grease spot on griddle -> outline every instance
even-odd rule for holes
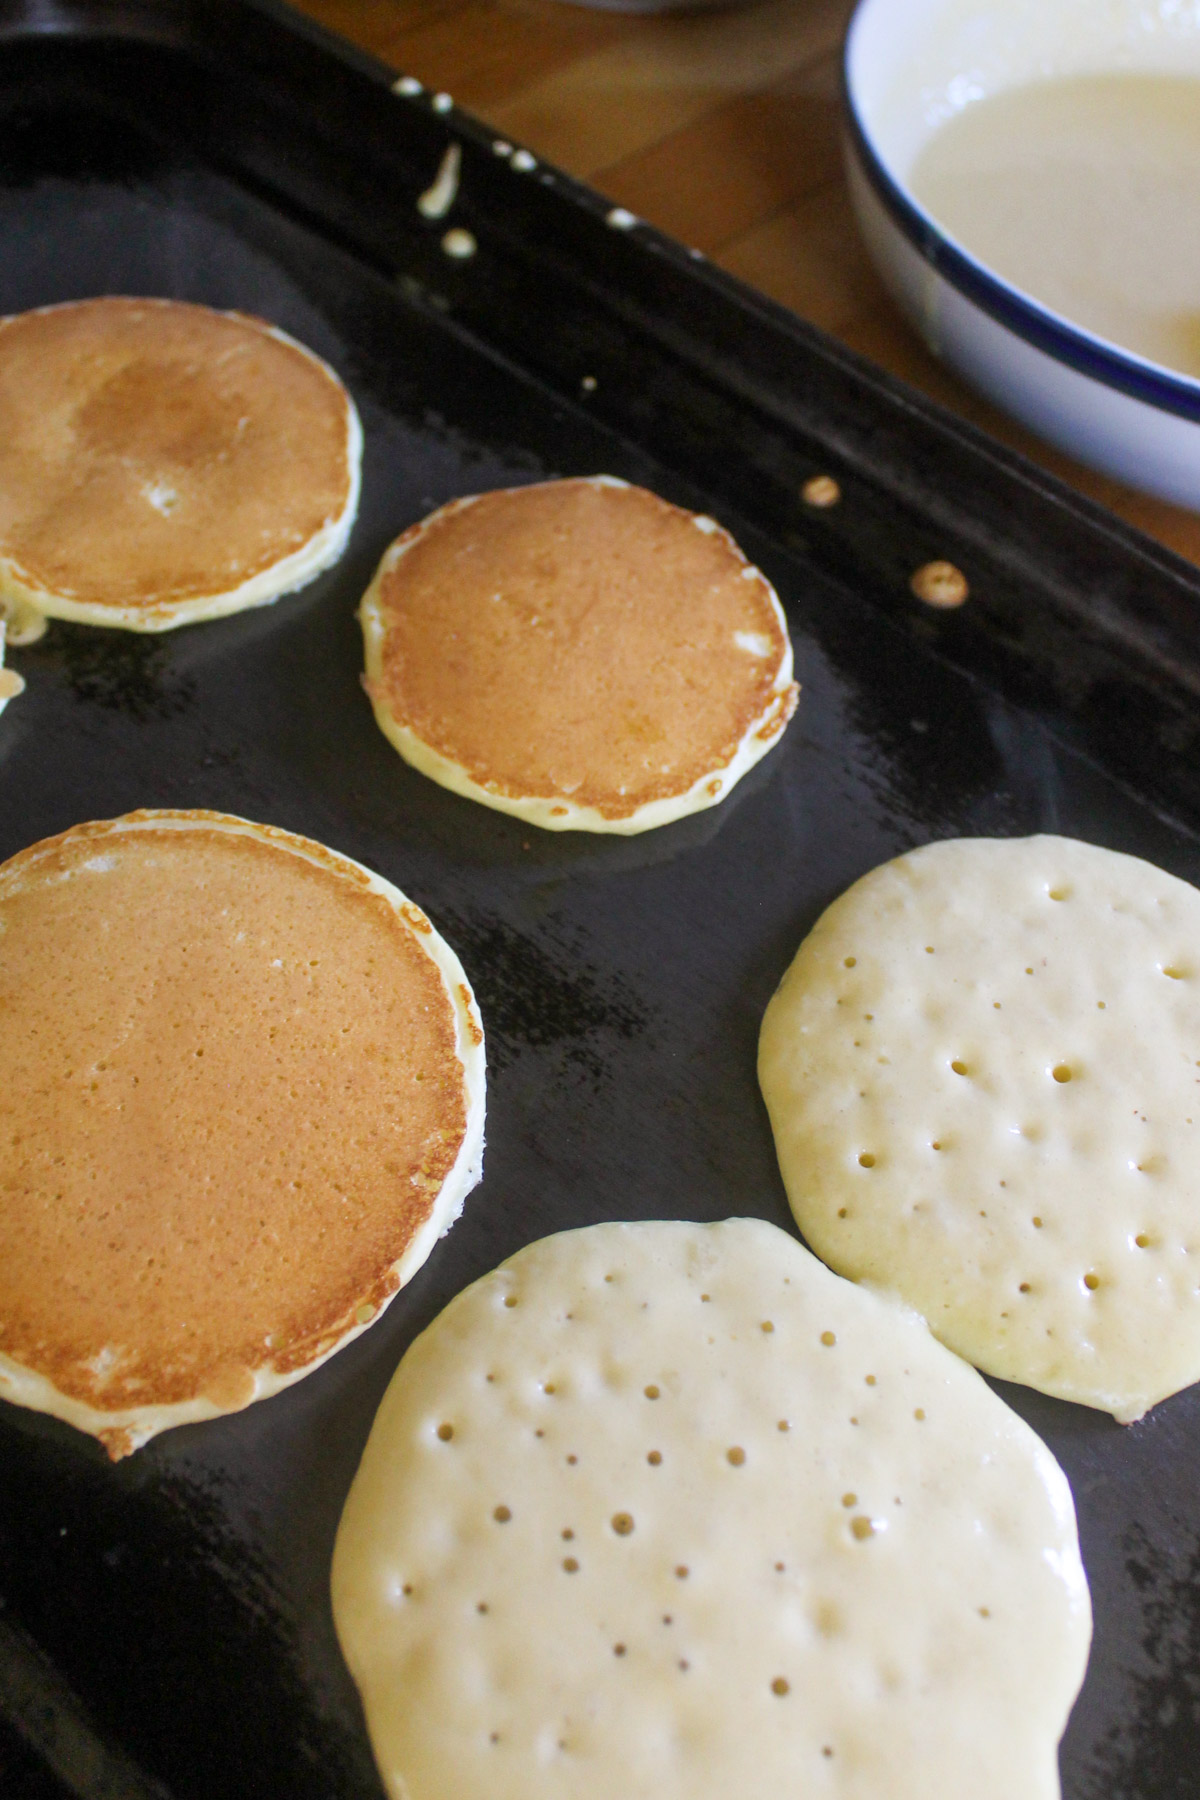
[[[73,697],[141,721],[173,717],[189,709],[195,698],[195,682],[190,676],[176,674],[170,669],[168,648],[160,639],[135,633],[97,628],[59,628],[57,647]]]
[[[242,1496],[243,1483],[220,1466],[210,1469],[176,1443],[113,1470],[97,1449],[55,1423],[13,1431],[0,1416],[0,1507],[7,1557],[0,1643],[6,1681],[14,1674],[11,1636],[28,1646],[17,1692],[30,1741],[53,1755],[74,1794],[166,1800],[156,1772],[175,1766],[203,1772],[201,1784],[169,1791],[228,1797],[249,1791],[236,1774],[254,1766],[254,1791],[295,1800],[356,1800],[377,1790],[347,1677],[341,1674],[325,1594],[335,1518],[314,1525],[311,1500],[305,1513],[313,1580],[281,1582],[277,1559],[259,1543]],[[287,1718],[287,1732],[264,1731],[262,1720]],[[212,1747],[220,1742],[228,1758],[228,1778]],[[0,1792],[9,1797],[0,1761]],[[94,1610],[78,1604],[86,1590]],[[19,1434],[23,1453],[9,1454]]]
[[[582,934],[567,932],[540,942],[522,935],[504,920],[442,914],[437,922],[462,958],[483,1015],[489,1066],[493,1072],[505,1068],[522,1049],[559,1049],[577,1071],[598,1080],[608,1072],[609,1061],[599,1040],[607,1033],[626,1041],[645,1033],[650,1019],[635,992],[610,976],[602,977],[593,963],[587,962]]]
[[[1141,1639],[1145,1667],[1130,1677],[1136,1701],[1136,1717],[1130,1725],[1113,1727],[1095,1753],[1086,1794],[1100,1800],[1195,1800],[1200,1762],[1200,1541],[1188,1552],[1173,1552],[1152,1541],[1141,1525],[1134,1524],[1123,1540],[1126,1573],[1141,1597],[1144,1626]]]

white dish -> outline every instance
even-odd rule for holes
[[[867,247],[889,288],[934,353],[1002,407],[1048,440],[1107,474],[1178,504],[1200,508],[1200,380],[1171,370],[1095,335],[1010,285],[946,234],[914,198],[907,184],[920,150],[943,123],[976,100],[1038,80],[1120,72],[1200,76],[1200,6],[1189,0],[883,0],[859,0],[847,37],[843,64],[848,119],[847,158],[852,198]]]

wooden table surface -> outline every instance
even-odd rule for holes
[[[857,235],[841,167],[838,57],[851,0],[765,0],[728,10],[648,17],[593,10],[562,0],[297,0],[303,11],[425,85],[445,92],[509,139],[593,185],[610,197],[1003,440],[1186,557],[1200,564],[1200,516],[1135,493],[1051,449],[974,394],[934,359],[898,312],[870,265]]]

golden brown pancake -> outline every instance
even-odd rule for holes
[[[463,969],[421,912],[381,878],[310,840],[217,813],[148,811],[78,827],[30,847],[0,867],[0,1395],[62,1418],[100,1437],[117,1458],[166,1426],[235,1410],[300,1378],[370,1323],[424,1260],[480,1175],[484,1089],[482,1031]]]
[[[263,320],[175,301],[110,297],[40,309],[0,319],[0,602],[20,627],[31,613],[152,632],[266,603],[307,582],[341,555],[357,509],[361,432],[353,402],[334,372],[312,353]]]
[[[362,606],[367,686],[380,727],[407,760],[445,786],[544,827],[630,833],[658,825],[717,803],[778,738],[796,705],[791,649],[782,610],[769,583],[714,521],[668,504],[646,490],[602,476],[545,483],[454,501],[402,535],[387,551]]]

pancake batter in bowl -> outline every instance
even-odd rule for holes
[[[1038,82],[1009,89],[969,104],[929,140],[914,165],[910,185],[917,200],[970,254],[1036,301],[1105,340],[1186,375],[1200,377],[1200,80],[1184,76],[1114,73]]]

